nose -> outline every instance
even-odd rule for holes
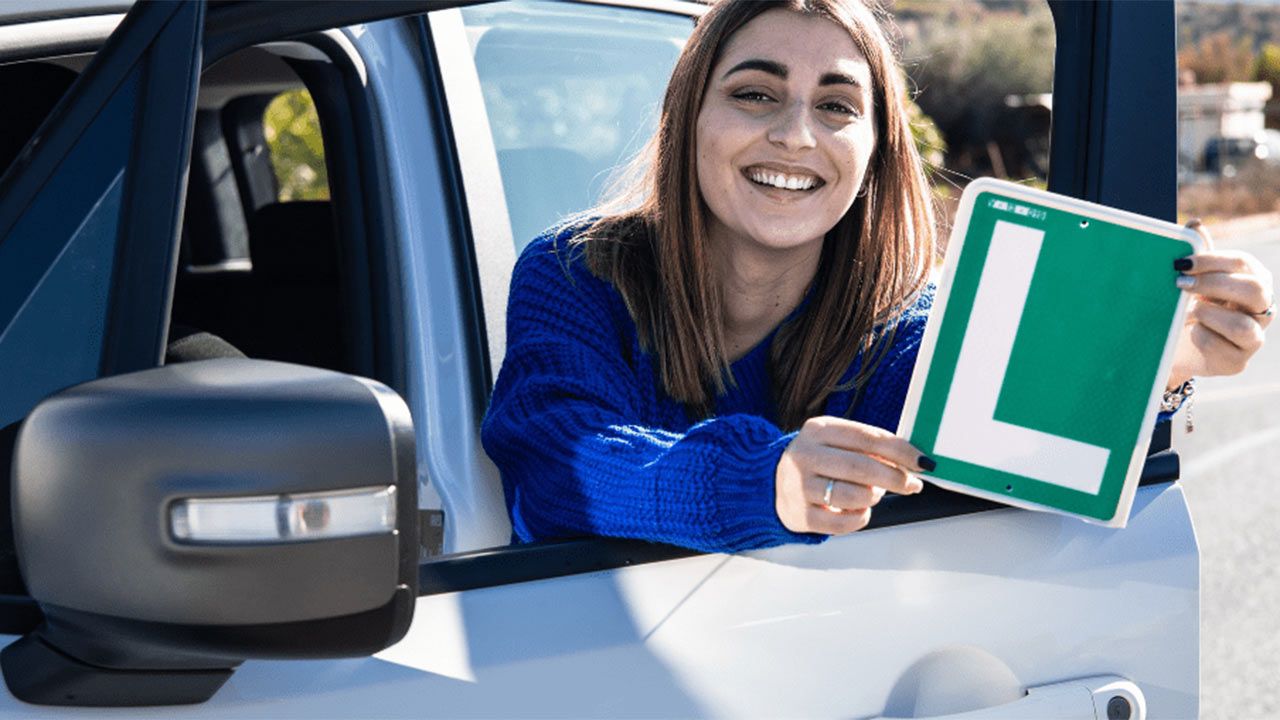
[[[778,112],[776,120],[768,132],[768,141],[780,147],[791,151],[815,147],[816,139],[810,125],[811,119],[806,103],[796,100]]]

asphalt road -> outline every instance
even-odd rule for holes
[[[1201,557],[1201,718],[1280,718],[1280,326],[1269,331],[1269,341],[1240,376],[1202,379],[1194,408],[1195,431],[1185,434],[1181,414],[1175,418],[1175,445],[1182,459],[1182,476],[1197,533]],[[1280,225],[1221,240],[1219,247],[1238,247],[1256,254],[1275,275],[1280,278]]]

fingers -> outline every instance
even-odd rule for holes
[[[804,519],[809,531],[831,535],[847,534],[864,528],[869,522],[871,515],[871,508],[845,512],[833,512],[820,506],[810,505],[807,509]]]
[[[1201,218],[1192,218],[1186,223],[1186,227],[1195,230],[1205,242],[1205,250],[1211,252],[1214,248],[1214,242],[1211,235],[1207,229],[1203,224]]]
[[[784,527],[796,532],[842,534],[859,530],[869,522],[871,508],[879,502],[887,491],[911,495],[923,490],[923,482],[911,474],[927,466],[931,471],[936,465],[907,442],[882,429],[839,418],[819,417],[808,420],[780,457],[775,472],[775,507]]]
[[[1191,343],[1204,359],[1205,369],[1199,374],[1210,375],[1234,375],[1244,370],[1252,354],[1242,349],[1218,333],[1202,324],[1195,324],[1190,328],[1189,337]]]
[[[1240,309],[1254,315],[1264,313],[1274,301],[1273,275],[1253,254],[1240,251],[1225,250],[1207,252],[1174,260],[1174,269],[1183,274],[1177,281],[1179,287],[1196,293],[1214,301],[1236,305]],[[1202,228],[1198,228],[1202,235],[1208,237]]]
[[[808,468],[814,475],[837,480],[875,486],[900,494],[912,494],[919,491],[922,486],[922,482],[897,466],[887,464],[861,453],[828,446],[820,445],[811,449],[808,459]]]
[[[805,497],[813,505],[844,510],[858,510],[875,506],[883,497],[886,491],[883,487],[865,485],[860,483],[837,480],[819,475],[815,475],[805,481]],[[827,495],[828,482],[831,490],[829,499]]]
[[[1221,273],[1255,273],[1266,268],[1258,267],[1256,259],[1250,254],[1237,251],[1218,251],[1198,254],[1178,259],[1175,263],[1174,269],[1189,275],[1197,275],[1214,272]]]
[[[1241,351],[1250,356],[1260,349],[1265,339],[1263,321],[1271,318],[1258,318],[1242,312],[1211,303],[1196,303],[1189,313],[1190,319],[1221,337]]]
[[[841,418],[824,416],[808,419],[801,431],[811,433],[819,443],[832,447],[878,457],[886,462],[908,471],[928,471],[933,469],[934,462],[905,440],[884,429]]]
[[[1177,279],[1178,287],[1210,300],[1235,306],[1248,313],[1255,315],[1265,312],[1272,302],[1270,283],[1258,275],[1244,272],[1209,272],[1201,275],[1184,274]]]

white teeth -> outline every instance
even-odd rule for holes
[[[757,169],[750,172],[750,179],[757,183],[788,190],[807,190],[813,188],[818,182],[817,177],[806,175],[787,175],[779,173],[772,173]]]

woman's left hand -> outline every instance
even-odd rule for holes
[[[1181,272],[1176,284],[1192,295],[1184,326],[1180,335],[1167,388],[1174,389],[1193,376],[1233,375],[1241,372],[1264,343],[1264,330],[1270,323],[1275,310],[1272,274],[1252,254],[1239,251],[1215,251],[1210,237],[1199,221],[1193,220],[1187,225],[1199,232],[1206,242],[1207,251],[1182,259],[1190,261],[1190,268],[1177,267]]]

